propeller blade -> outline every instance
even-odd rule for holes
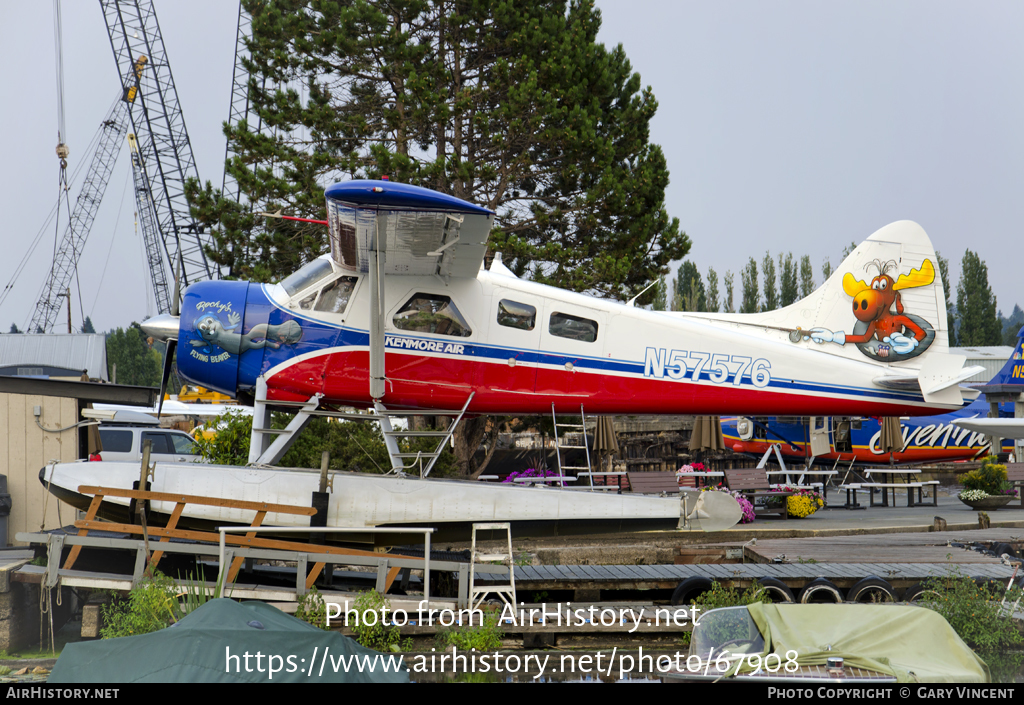
[[[164,397],[173,362],[173,357],[176,347],[177,339],[169,339],[166,343],[166,348],[164,358],[159,395],[157,419],[161,416]]]

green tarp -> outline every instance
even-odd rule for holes
[[[320,683],[409,682],[400,654],[382,654],[363,647],[353,640],[338,633],[323,631],[262,602],[237,602],[227,599],[216,599],[208,602],[171,627],[145,635],[67,644],[48,679],[49,683],[215,682]]]
[[[929,609],[915,606],[876,604],[753,604],[747,608],[766,642],[767,651],[779,654],[785,660],[787,651],[796,651],[800,665],[825,664],[827,657],[843,657],[845,665],[869,669],[892,675],[900,682],[990,682],[989,668],[960,638],[941,615]]]

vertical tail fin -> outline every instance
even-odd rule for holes
[[[1024,326],[1017,333],[1017,341],[1013,352],[1003,367],[988,383],[989,385],[1006,384],[1024,384]]]

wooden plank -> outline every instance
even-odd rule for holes
[[[225,539],[227,544],[305,552],[340,555],[351,555],[381,557],[379,553],[369,551],[272,539],[255,538],[226,534]],[[219,544],[219,534],[179,529],[169,530],[162,527],[148,527],[149,536],[165,536]],[[91,530],[114,531],[141,535],[143,527],[129,524],[118,524],[107,522],[81,520],[74,523],[77,528],[86,528]],[[414,556],[401,556],[409,560],[423,560]]]
[[[92,486],[79,486],[78,491],[83,494],[102,494],[109,497],[119,497],[137,499],[147,499],[151,501],[182,502],[193,504],[243,509],[247,510],[310,516],[314,515],[316,510],[311,507],[268,503],[200,496],[136,490],[130,490]]]

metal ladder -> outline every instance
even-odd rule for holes
[[[588,479],[593,487],[593,479],[591,463],[589,452],[589,444],[586,432],[586,420],[582,403],[580,407],[580,424],[559,423],[554,404],[552,402],[552,413],[554,430],[556,455],[560,477],[565,477],[565,470],[582,471],[589,472]],[[584,450],[587,466],[570,466],[563,463],[562,450],[580,450]],[[559,428],[568,429],[577,429],[583,435],[583,445],[563,445],[559,436]],[[559,483],[564,487],[564,480]]]
[[[482,604],[485,596],[489,594],[496,594],[508,605],[515,609],[517,603],[514,572],[514,563],[512,549],[510,523],[506,522],[492,522],[488,523],[474,523],[472,527],[470,572],[469,581],[469,600],[470,608],[475,610]],[[476,587],[475,582],[475,567],[478,562],[491,562],[495,561],[507,566],[509,579],[508,584],[492,585]],[[505,530],[507,538],[507,553],[498,553],[490,554],[477,552],[477,530]]]

